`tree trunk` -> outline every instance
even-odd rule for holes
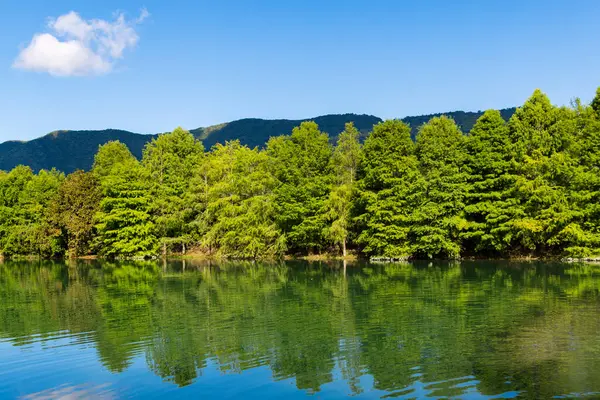
[[[346,243],[346,239],[344,239],[342,243],[343,257],[345,258],[347,255]]]
[[[185,243],[182,243],[182,255],[185,255],[186,253],[186,247]]]
[[[166,242],[163,242],[163,258],[166,258],[167,253]]]

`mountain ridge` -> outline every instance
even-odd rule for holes
[[[137,133],[119,129],[106,129],[102,130],[55,130],[35,139],[24,141],[13,140],[0,143],[0,170],[9,170],[18,165],[28,165],[35,171],[55,168],[66,173],[72,172],[78,169],[89,170],[93,163],[93,158],[99,146],[111,140],[118,140],[127,145],[134,156],[141,158],[144,146],[159,134]],[[305,121],[315,121],[323,132],[327,132],[334,139],[344,128],[345,122],[353,122],[361,134],[361,139],[365,138],[375,124],[383,120],[373,115],[349,114],[329,114],[299,120],[246,118],[210,126],[191,129],[191,133],[203,142],[206,150],[218,143],[238,139],[241,143],[251,147],[262,146],[273,136],[290,134],[294,127]],[[446,115],[453,118],[466,134],[484,111],[471,112],[455,111],[407,117],[401,119],[411,126],[413,139],[415,137],[419,126],[436,116]],[[507,121],[514,112],[515,108],[500,109],[503,118]]]

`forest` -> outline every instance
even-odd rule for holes
[[[189,253],[220,257],[251,259],[324,254],[347,256],[384,257],[396,259],[558,257],[591,258],[600,256],[600,88],[590,105],[575,99],[570,106],[556,106],[538,89],[506,122],[498,110],[487,110],[466,133],[450,117],[435,117],[419,127],[415,141],[411,137],[411,127],[399,120],[387,120],[377,124],[362,143],[359,131],[349,122],[334,144],[315,122],[302,122],[290,135],[271,137],[264,148],[251,148],[234,140],[205,149],[201,141],[181,128],[154,138],[145,147],[140,161],[121,142],[111,141],[99,147],[91,170],[64,174],[55,170],[34,172],[28,166],[18,166],[8,172],[0,172],[0,254],[4,257],[37,256],[42,258],[96,256],[107,258],[143,258]]]

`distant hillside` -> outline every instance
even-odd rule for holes
[[[414,140],[420,126],[428,122],[432,118],[444,115],[448,116],[454,119],[454,120],[464,133],[468,133],[471,129],[477,120],[483,113],[483,111],[473,112],[456,111],[454,112],[441,113],[417,116],[411,116],[403,118],[402,120],[411,126],[411,134]],[[501,109],[500,112],[504,120],[507,121],[513,115],[517,108],[511,108]]]
[[[144,135],[116,129],[108,129],[97,131],[56,131],[39,138],[24,142],[12,141],[0,143],[0,170],[9,170],[20,164],[28,165],[35,170],[56,168],[67,173],[73,172],[77,169],[90,169],[93,163],[93,158],[100,145],[112,140],[118,140],[127,145],[136,157],[141,157],[144,145],[156,135]]]
[[[190,131],[197,137],[202,140],[207,149],[217,143],[223,143],[226,141],[238,139],[243,143],[251,147],[262,146],[267,142],[270,137],[291,133],[293,128],[305,121],[315,121],[321,130],[328,133],[331,137],[336,137],[344,128],[345,123],[349,122],[353,122],[359,131],[365,136],[370,132],[373,126],[382,121],[380,118],[369,115],[341,114],[343,115],[327,115],[301,120],[285,120],[243,119],[207,128],[200,128]]]
[[[39,138],[27,142],[11,141],[0,143],[0,170],[9,170],[20,164],[28,165],[35,170],[56,168],[67,173],[80,169],[89,170],[92,166],[95,153],[100,145],[112,140],[118,140],[126,144],[137,158],[141,158],[143,147],[157,135],[140,134],[114,129],[96,131],[56,131]],[[304,121],[314,120],[324,132],[329,133],[333,140],[344,128],[345,122],[353,122],[364,138],[371,130],[373,125],[382,122],[380,118],[369,115],[343,114],[341,115],[328,115],[302,120],[281,120],[243,119],[209,127],[190,130],[194,135],[203,141],[204,146],[208,149],[217,143],[238,139],[244,144],[251,146],[263,146],[270,137],[291,133],[292,129]],[[482,112],[465,112],[460,111],[402,118],[411,126],[414,139],[419,127],[433,117],[443,115],[451,116],[464,132],[468,132]],[[515,112],[515,108],[500,110],[506,121]]]

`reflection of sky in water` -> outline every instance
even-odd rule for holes
[[[28,396],[33,399],[60,398],[113,398],[111,384],[116,381],[117,377],[102,367],[98,359],[96,349],[90,345],[78,345],[69,337],[42,342],[38,341],[29,343],[21,347],[15,347],[6,342],[0,342],[0,397],[5,398],[13,398],[21,396]]]
[[[44,337],[37,335],[27,338],[27,345],[16,347],[6,341],[0,342],[0,363],[2,367],[0,374],[0,398],[20,398],[32,400],[66,399],[112,399],[124,397],[157,397],[173,395],[178,396],[202,396],[206,398],[244,398],[248,399],[279,398],[289,399],[311,397],[333,398],[347,396],[358,398],[410,398],[429,399],[446,398],[449,390],[456,389],[456,394],[465,399],[515,398],[518,392],[510,391],[494,396],[481,395],[477,391],[477,380],[472,375],[439,382],[424,382],[420,372],[413,373],[414,383],[404,389],[389,393],[373,388],[373,376],[364,373],[359,379],[360,393],[353,395],[348,389],[348,383],[344,381],[338,364],[333,371],[334,381],[323,385],[318,393],[298,391],[293,378],[275,380],[269,367],[261,366],[238,373],[234,372],[222,373],[216,360],[210,359],[195,384],[179,388],[173,384],[166,384],[158,377],[148,372],[148,368],[143,354],[138,354],[126,370],[116,375],[108,371],[98,362],[95,347],[77,343],[80,335],[69,337],[65,331]],[[60,339],[48,339],[48,336],[60,336]],[[418,371],[420,367],[412,367],[413,371]]]

